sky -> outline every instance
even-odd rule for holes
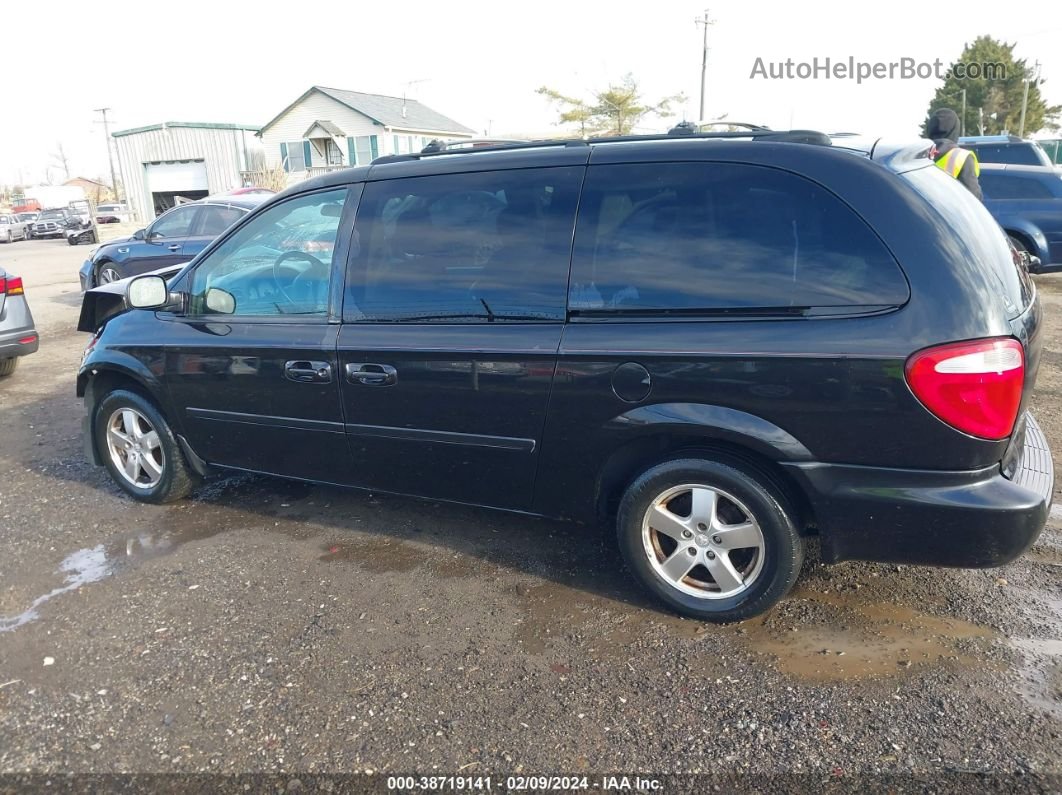
[[[1017,44],[1016,55],[1041,62],[1042,91],[1049,103],[1062,104],[1062,2],[1017,4],[964,0],[947,13],[941,4],[900,0],[879,4],[731,0],[623,2],[537,0],[533,3],[466,2],[310,3],[305,4],[188,0],[174,2],[50,0],[47,25],[23,25],[4,36],[8,83],[22,88],[0,103],[0,183],[33,183],[64,178],[53,156],[61,142],[73,176],[106,176],[108,154],[97,108],[111,107],[112,131],[169,121],[265,123],[314,84],[379,94],[407,95],[483,133],[544,135],[571,129],[556,126],[557,111],[534,91],[544,84],[570,95],[584,95],[632,73],[649,100],[682,92],[687,100],[676,107],[680,118],[698,118],[703,30],[694,21],[709,8],[709,51],[705,116],[765,124],[776,129],[803,128],[913,138],[940,80],[765,79],[752,76],[756,61],[881,61],[952,62],[967,42],[984,33]],[[666,129],[670,120],[649,120],[644,131]]]

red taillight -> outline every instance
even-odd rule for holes
[[[23,283],[21,277],[0,277],[0,293],[5,293],[8,295],[20,295],[24,294]]]
[[[938,418],[961,431],[977,437],[998,440],[1010,435],[1017,417],[1023,389],[1025,364],[1023,347],[1016,339],[1004,338],[942,345],[924,350],[912,355],[906,363],[906,375],[909,386],[918,399]]]

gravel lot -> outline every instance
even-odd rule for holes
[[[73,330],[80,302],[76,271],[89,249],[55,240],[0,246],[0,262],[22,277],[42,335],[41,348],[0,389],[0,773],[200,772],[513,774],[726,772],[807,773],[815,781],[889,774],[993,773],[1034,789],[1057,790],[1062,776],[1062,519],[1023,559],[1001,570],[969,571],[859,564],[823,567],[812,554],[796,592],[764,619],[725,629],[674,618],[645,601],[621,571],[608,534],[595,528],[249,476],[217,478],[193,498],[167,507],[142,506],[125,497],[82,457],[74,375],[87,337]],[[1058,456],[1062,444],[1062,275],[1039,278],[1049,335],[1033,407]]]

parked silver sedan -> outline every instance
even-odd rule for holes
[[[15,371],[20,357],[37,352],[39,345],[39,337],[24,293],[23,280],[10,274],[0,266],[0,377],[10,375]]]
[[[14,214],[0,214],[0,242],[10,243],[16,240],[26,240],[29,236],[26,222],[22,221]]]

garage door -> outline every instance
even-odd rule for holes
[[[170,193],[186,191],[208,191],[208,183],[205,162],[200,160],[145,163],[147,190],[148,194],[161,193]]]

